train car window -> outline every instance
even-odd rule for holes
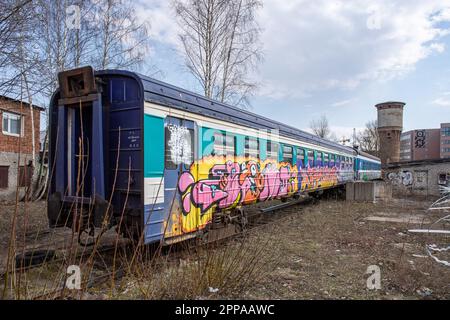
[[[323,156],[322,152],[320,152],[316,151],[316,166],[317,166],[321,167],[323,164]]]
[[[300,148],[298,148],[297,151],[297,155],[296,162],[297,166],[303,167],[305,164],[305,150]]]
[[[293,147],[289,146],[283,146],[283,162],[288,162],[292,164],[293,162]]]
[[[225,140],[225,136],[223,133],[219,133],[215,132],[213,138],[214,136],[214,142],[212,155],[215,156],[220,156],[224,155],[224,148]]]
[[[259,158],[259,139],[251,137],[246,137],[245,140],[245,147],[244,151],[245,157]]]
[[[165,169],[176,169],[180,164],[191,165],[194,159],[194,131],[183,126],[173,125],[167,125],[165,128]]]
[[[236,138],[234,135],[226,134],[225,138],[225,155],[228,157],[234,157],[236,154]]]
[[[327,153],[323,153],[323,165],[324,167],[328,167],[329,163],[329,154]]]
[[[219,156],[234,157],[235,153],[236,137],[232,135],[219,132],[214,133],[214,148],[213,155]]]
[[[279,144],[276,142],[272,142],[274,141],[267,140],[267,158],[273,160],[278,161],[278,150]]]
[[[314,151],[310,150],[309,150],[307,154],[308,156],[308,166],[310,167],[314,167]]]
[[[335,155],[333,154],[331,155],[330,156],[330,167],[334,167],[335,165]]]

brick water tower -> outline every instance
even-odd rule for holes
[[[383,166],[387,164],[400,161],[400,138],[403,127],[403,110],[406,103],[400,102],[386,102],[375,105],[378,111],[378,132],[380,139],[380,157],[382,165]]]

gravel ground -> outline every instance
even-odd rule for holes
[[[275,232],[280,233],[275,247],[282,252],[278,266],[272,270],[267,270],[268,275],[248,290],[244,296],[248,299],[450,299],[450,268],[437,263],[426,255],[425,244],[439,244],[444,247],[450,243],[450,237],[423,235],[413,235],[407,232],[408,229],[426,227],[422,222],[433,221],[440,215],[424,213],[430,202],[395,199],[387,203],[370,204],[339,201],[322,201],[318,204],[302,209],[298,207],[290,208],[292,215],[289,219],[262,231],[271,234]],[[371,265],[377,265],[381,272],[381,290],[367,290],[367,268]],[[392,222],[369,221],[366,217],[376,217],[399,218]],[[440,257],[450,260],[450,255]]]
[[[450,237],[408,233],[407,230],[413,228],[424,228],[439,217],[438,213],[430,214],[425,211],[431,202],[400,199],[394,199],[390,202],[377,204],[324,200],[312,205],[300,205],[284,209],[290,212],[289,217],[275,223],[258,228],[253,235],[251,231],[246,241],[260,241],[260,239],[273,239],[271,243],[265,244],[274,254],[262,259],[268,259],[267,268],[260,271],[264,276],[253,283],[237,295],[228,292],[223,294],[220,289],[205,298],[274,299],[450,299],[450,269],[434,261],[426,254],[425,245],[434,243],[441,246],[448,245]],[[22,224],[27,221],[27,233],[47,230],[45,202],[27,204],[26,210],[23,203],[19,205],[18,232],[18,239],[23,238]],[[0,217],[0,261],[4,260],[9,238],[10,219],[15,210],[15,205],[2,205]],[[381,290],[367,290],[367,268],[372,265],[379,266],[381,273]],[[34,245],[49,243],[44,237],[36,241],[32,241]],[[450,260],[449,256],[440,255],[442,259]],[[274,256],[277,261],[273,264]]]

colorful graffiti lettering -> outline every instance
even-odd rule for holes
[[[178,190],[181,195],[181,207],[183,214],[183,224],[185,232],[193,230],[186,230],[186,225],[195,225],[194,219],[198,219],[198,226],[200,227],[211,221],[214,209],[229,210],[244,205],[290,196],[300,191],[311,190],[318,188],[327,188],[338,184],[341,180],[338,169],[334,167],[299,168],[295,165],[285,162],[276,162],[272,160],[263,161],[241,157],[234,158],[227,160],[223,157],[210,156],[195,162],[191,165],[190,170],[181,174],[178,183]]]

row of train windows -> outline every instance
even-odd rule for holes
[[[364,161],[362,161],[360,165],[360,169],[363,170],[379,170],[381,169],[381,165],[380,164]]]
[[[305,165],[315,166],[319,165],[326,166],[333,166],[337,164],[342,164],[353,165],[353,158],[324,153],[316,151],[316,162],[314,164],[314,153],[315,151],[298,148],[297,151],[296,162],[297,164],[301,163]],[[236,148],[236,137],[231,135],[220,133],[214,133],[214,146],[212,154],[216,156],[225,156],[232,157],[237,155]],[[244,156],[247,157],[260,158],[261,148],[259,139],[249,137],[245,137],[244,152]],[[266,141],[266,158],[278,161],[278,157],[280,144],[269,140]],[[294,164],[294,154],[292,146],[282,145],[282,161]],[[306,161],[308,158],[308,164]]]

